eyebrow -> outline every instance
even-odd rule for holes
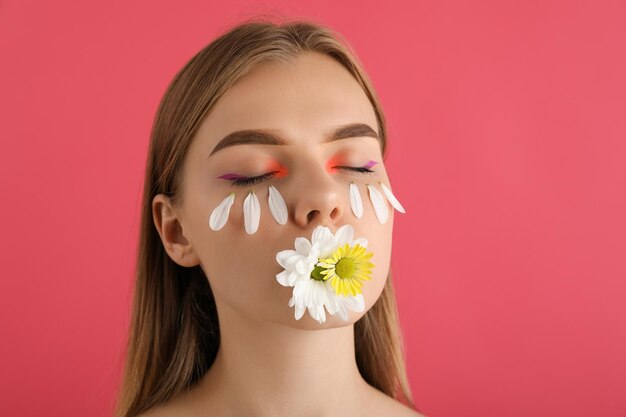
[[[278,145],[286,145],[287,143],[284,139],[274,133],[276,130],[258,129],[247,129],[233,132],[224,137],[215,147],[211,152],[209,157],[220,150],[231,146],[247,144]],[[352,124],[342,125],[327,133],[323,141],[325,143],[343,139],[359,137],[372,137],[380,141],[378,133],[368,125],[363,123],[350,123]]]

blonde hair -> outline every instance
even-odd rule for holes
[[[122,380],[115,408],[115,417],[132,417],[166,401],[195,383],[212,365],[219,346],[220,335],[215,302],[208,280],[200,266],[185,268],[172,261],[165,251],[152,218],[152,199],[159,193],[166,194],[176,206],[182,203],[179,186],[184,156],[200,124],[222,95],[236,82],[262,61],[291,61],[300,53],[310,51],[328,55],[344,66],[362,86],[376,113],[382,153],[385,154],[387,132],[383,113],[374,89],[349,45],[340,35],[320,24],[304,21],[273,23],[267,19],[252,18],[230,29],[201,50],[175,75],[160,103],[152,128],[146,166],[133,305]],[[355,348],[357,364],[362,377],[375,388],[416,410],[409,387],[404,361],[404,352],[390,270],[380,298],[355,325]]]

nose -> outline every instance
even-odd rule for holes
[[[335,179],[333,174],[321,161],[307,161],[298,164],[298,168],[294,171],[298,180],[291,185],[295,191],[294,220],[300,227],[305,228],[314,225],[321,225],[326,226],[333,230],[337,228],[337,224],[344,215],[343,201],[341,191],[342,184]]]

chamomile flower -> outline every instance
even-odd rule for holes
[[[296,250],[284,250],[277,253],[276,260],[285,269],[275,276],[280,285],[294,287],[293,295],[289,301],[289,307],[295,307],[295,317],[298,321],[307,309],[313,318],[321,324],[326,320],[325,306],[329,314],[338,314],[344,321],[349,319],[348,310],[360,312],[364,311],[364,300],[360,290],[361,281],[366,279],[373,264],[366,261],[373,255],[364,253],[368,243],[366,238],[353,239],[354,230],[351,225],[347,224],[338,229],[334,235],[327,227],[319,226],[313,231],[311,241],[303,237],[296,238],[294,244]],[[348,288],[347,292],[335,289],[333,281],[338,288]],[[354,271],[349,272],[350,265],[355,265]],[[355,250],[349,249],[354,244]]]

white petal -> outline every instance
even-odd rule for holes
[[[306,297],[308,292],[311,291],[311,279],[307,279],[306,281],[298,281],[295,286],[293,290],[293,295],[289,301],[289,307],[295,307],[295,316],[296,320],[300,320],[304,314],[307,308],[305,297]]]
[[[299,274],[295,271],[291,271],[291,272],[288,278],[288,285],[293,287],[299,279],[300,280],[310,279],[310,273],[306,276]]]
[[[380,192],[373,185],[367,184],[367,187],[369,191],[370,202],[371,201],[374,208],[375,213],[380,223],[383,224],[387,221],[388,215],[388,210],[386,202]]]
[[[352,240],[354,233],[354,228],[349,224],[345,224],[338,229],[335,234],[335,244],[339,246],[343,246],[344,244],[348,243]]]
[[[357,309],[353,311],[361,312],[365,311],[365,304],[363,294],[357,294],[359,295],[355,296],[357,303]]]
[[[334,242],[334,239],[333,239],[320,246],[320,249],[318,254],[318,258],[323,258],[330,257],[337,247]]]
[[[234,199],[235,193],[231,193],[213,210],[210,216],[209,223],[210,228],[215,231],[220,230],[226,223],[228,219],[230,209],[234,203]]]
[[[289,277],[292,273],[291,271],[283,270],[283,271],[277,274],[276,275],[276,279],[278,283],[284,286],[292,286],[290,285],[289,284]]]
[[[313,247],[310,253],[310,256],[324,257],[328,257],[336,248],[335,237],[328,227],[322,226],[317,226],[314,230],[312,234]]]
[[[328,294],[331,296],[327,296],[327,298],[326,307],[329,313],[329,314],[333,315],[338,312],[337,311],[339,307],[338,303],[334,294]],[[327,285],[333,293],[334,293],[334,289],[329,285]]]
[[[338,313],[342,320],[347,321],[349,320],[349,313],[347,309],[345,304],[342,302],[339,303]]]
[[[297,237],[295,240],[294,244],[296,251],[300,254],[304,256],[308,256],[312,246],[308,239],[304,237]]]
[[[337,314],[345,321],[349,320],[349,315],[346,306],[344,302],[345,296],[338,295],[332,287],[332,286],[328,285],[329,289],[329,298],[333,303]]]
[[[286,224],[288,217],[287,207],[284,199],[280,193],[275,187],[270,185],[269,190],[268,204],[273,217],[278,223],[282,225]]]
[[[298,281],[294,287],[293,294],[294,299],[296,304],[304,304],[305,299],[306,295],[310,289],[310,285],[312,280],[310,278],[306,280]]]
[[[303,278],[309,279],[309,277],[305,277],[299,274],[296,271],[284,270],[277,274],[276,275],[276,279],[280,285],[286,286],[293,287],[299,279],[305,279]]]
[[[256,232],[258,228],[260,219],[260,204],[258,199],[254,192],[250,191],[248,195],[244,201],[243,207],[244,215],[244,221],[245,229],[248,234],[252,234]]]
[[[276,254],[276,262],[278,262],[283,268],[287,268],[287,264],[291,258],[298,258],[298,252],[292,249],[284,249],[286,250],[282,250]]]
[[[326,290],[326,283],[322,281],[317,281],[316,279],[315,292],[315,304],[319,306],[323,306],[327,301]]]
[[[346,303],[347,307],[348,307],[352,310],[358,312],[362,312],[365,308],[364,299],[362,294],[358,294],[355,296],[347,296]]]
[[[283,268],[288,269],[295,269],[296,263],[303,257],[295,251],[290,249],[286,250],[279,251],[276,255],[276,260]]]
[[[309,275],[312,271],[315,265],[315,261],[311,259],[307,258],[301,258],[295,265],[295,270],[300,274],[305,275]]]
[[[304,293],[303,298],[305,306],[309,307],[315,305],[314,299],[315,297],[314,290],[315,292],[315,280],[311,279],[308,286],[306,288],[308,290]]]
[[[306,304],[312,317],[320,323],[323,323],[326,319],[324,308],[324,304],[325,304],[327,300],[326,295],[326,283],[319,281],[313,280],[308,296],[308,299]]]
[[[306,309],[307,308],[303,305],[296,305],[295,312],[295,316],[296,320],[299,320],[303,315]]]
[[[326,318],[323,306],[314,306],[308,308],[309,312],[313,318],[321,324],[325,322]]]
[[[394,208],[402,213],[405,213],[405,209],[403,207],[393,194],[391,190],[384,183],[380,182],[379,183],[384,193],[387,198]]]
[[[350,244],[350,246],[355,246],[357,243],[361,245],[362,247],[367,248],[368,242],[369,241],[365,238],[360,238],[353,240]]]
[[[349,188],[351,208],[354,214],[357,218],[361,218],[363,214],[363,208],[362,201],[360,193],[356,184],[351,182]]]
[[[323,243],[328,242],[328,241],[333,239],[333,235],[329,228],[324,226],[318,226],[313,230],[312,234],[312,238],[311,241],[313,244],[318,243]]]

